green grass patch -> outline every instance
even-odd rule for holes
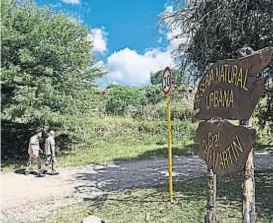
[[[104,163],[113,161],[139,159],[151,158],[164,156],[167,157],[167,124],[166,120],[158,120],[138,119],[119,117],[77,117],[72,118],[64,117],[63,121],[66,127],[57,131],[56,142],[60,151],[57,157],[59,168],[74,166],[82,166],[93,163]],[[191,123],[190,121],[172,120],[172,146],[174,155],[193,155],[198,153],[198,149],[193,140],[198,123]],[[14,134],[9,140],[8,137],[10,132],[6,132],[6,141],[11,143],[2,150],[2,153],[11,154],[7,152],[15,153],[17,156],[8,155],[6,159],[2,159],[2,164],[1,171],[6,172],[26,167],[28,158],[27,147],[28,146],[29,134],[20,136],[25,140],[20,141],[18,134]],[[255,148],[266,148],[258,140]],[[65,144],[69,145],[70,150],[67,150]],[[22,133],[24,133],[24,127],[22,127]],[[17,142],[15,146],[12,143]],[[69,135],[69,131],[73,132]],[[63,139],[60,135],[64,135]],[[67,133],[69,136],[65,137]]]
[[[166,186],[155,188],[147,188],[131,190],[114,195],[106,196],[98,200],[88,201],[56,210],[44,221],[44,223],[59,222],[79,222],[85,217],[91,215],[95,215],[102,218],[107,222],[116,223],[126,222],[135,223],[140,223],[145,221],[145,216],[149,215],[149,220],[145,222],[164,222],[172,223],[185,222],[190,223],[203,222],[205,211],[205,207],[207,191],[207,183],[205,177],[199,177],[181,182],[174,182],[175,201],[172,205],[169,201],[168,187]],[[220,222],[233,223],[241,222],[241,208],[242,204],[241,197],[241,182],[238,176],[232,177],[224,177],[218,180],[217,204],[218,206],[217,210],[218,216]],[[256,200],[257,222],[264,223],[273,222],[273,171],[265,170],[263,171],[256,171]]]
[[[168,157],[168,148],[166,144],[160,145],[154,144],[156,143],[145,145],[146,144],[127,145],[124,143],[116,144],[112,144],[101,142],[96,142],[95,146],[91,148],[77,149],[72,150],[68,154],[64,154],[57,156],[58,166],[60,168],[78,166],[82,166],[87,165],[92,163],[95,164],[108,163],[112,161],[130,160],[151,159],[161,157]],[[181,156],[182,155],[192,155],[197,154],[197,146],[191,141],[186,142],[182,142],[173,146],[173,155]],[[12,171],[18,169],[22,169],[26,167],[27,159],[25,161],[19,160],[9,161],[5,162],[2,168],[2,172],[7,172]],[[42,156],[43,160],[46,159]]]
[[[93,163],[103,163],[112,161],[136,159],[151,158],[157,156],[167,156],[167,122],[163,120],[148,120],[119,117],[74,117],[70,119],[66,118],[62,121],[66,123],[65,128],[57,132],[56,142],[60,152],[57,158],[59,167],[80,166]],[[190,145],[193,144],[193,137],[196,126],[189,121],[182,121],[176,120],[172,122],[172,136],[174,152],[178,154],[191,155],[195,153]],[[2,171],[5,172],[25,167],[28,159],[27,146],[27,141],[29,136],[24,136],[24,144],[18,144],[17,148],[19,157],[8,156],[8,158],[2,160]],[[58,135],[66,135],[72,128],[73,130],[69,137],[58,137]],[[11,151],[12,145],[5,147],[7,152]],[[69,144],[70,150],[66,149],[65,144]],[[5,136],[9,136],[8,131]],[[7,141],[13,142],[11,139]]]

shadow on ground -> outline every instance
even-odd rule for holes
[[[77,189],[80,194],[92,194],[93,191],[116,192],[134,188],[144,188],[148,186],[154,186],[163,185],[168,182],[168,162],[166,158],[160,158],[156,159],[152,159],[148,163],[146,159],[133,162],[129,161],[124,161],[103,165],[93,165],[89,166],[83,171],[76,174],[73,181],[81,182]],[[197,157],[190,157],[182,156],[173,159],[173,177],[174,181],[178,181],[204,174],[205,169],[205,163]]]
[[[168,185],[166,181],[163,185],[157,186],[150,186],[143,188],[145,190],[131,190],[115,195],[106,195],[97,199],[84,199],[90,202],[89,213],[92,214],[94,210],[101,210],[101,214],[107,212],[107,215],[111,215],[108,212],[118,213],[124,211],[119,209],[126,207],[129,210],[135,210],[135,208],[143,208],[155,215],[160,211],[160,207],[169,208],[168,203]],[[174,214],[178,211],[183,212],[184,215],[194,215],[195,212],[201,209],[201,213],[205,211],[205,202],[208,192],[206,178],[202,176],[184,180],[185,181],[175,181],[174,185],[175,197],[175,203],[172,207]],[[218,211],[220,222],[228,222],[227,219],[234,220],[234,219],[238,220],[242,217],[240,212],[242,205],[242,199],[241,180],[240,175],[235,174],[226,177],[218,178],[217,183],[217,197]],[[273,222],[273,169],[269,170],[261,170],[255,171],[256,187],[256,211],[259,222]],[[192,204],[196,207],[191,207],[193,212],[189,214],[186,206]],[[203,217],[199,215],[199,219]],[[136,213],[131,213],[132,215]]]
[[[146,151],[138,156],[133,158],[129,157],[123,157],[115,159],[114,158],[114,162],[116,162],[128,160],[142,160],[146,159],[163,158],[163,157],[166,158],[168,157],[168,147],[158,147],[158,148]],[[174,146],[172,148],[172,153],[173,157],[178,156],[189,156],[198,155],[199,149],[198,145],[196,144],[190,144],[182,147]]]
[[[90,165],[80,169],[70,180],[78,183],[78,187],[77,189],[80,194],[91,194],[95,191],[108,192],[115,192],[135,188],[144,188],[152,186],[164,185],[168,183],[168,159],[165,157],[160,157],[156,159],[141,159],[140,157],[147,157],[147,152],[144,152],[144,154],[140,155],[138,160],[131,162],[131,160],[123,161],[118,160],[118,161],[107,164]],[[174,182],[177,182],[194,177],[206,174],[206,163],[197,156],[180,156],[174,155],[173,160],[173,178]],[[254,157],[256,171],[266,168],[273,168],[272,161],[272,156],[267,154],[256,154]],[[155,154],[161,154],[164,149],[156,150]],[[230,175],[225,178],[226,179],[232,178],[235,175]],[[148,152],[149,156],[152,153]]]

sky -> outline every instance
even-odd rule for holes
[[[174,62],[170,52],[177,47],[178,42],[172,38],[178,30],[167,30],[160,27],[160,21],[159,14],[165,11],[172,11],[171,0],[76,0],[35,0],[37,6],[48,6],[57,12],[66,12],[71,16],[79,20],[88,27],[89,31],[88,38],[93,42],[93,53],[97,61],[97,64],[104,67],[108,73],[96,81],[100,87],[104,88],[111,84],[120,84],[128,86],[146,86],[150,84],[150,73],[158,71],[163,69],[167,66],[174,67]]]

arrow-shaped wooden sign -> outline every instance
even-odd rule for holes
[[[195,95],[193,117],[194,119],[205,120],[218,117],[234,120],[245,120],[249,119],[253,112],[255,107],[263,93],[265,85],[265,78],[257,79],[257,75],[270,64],[272,56],[273,49],[271,46],[257,51],[256,51],[251,55],[235,60],[231,59],[221,60],[211,65],[207,70],[199,83],[197,91]]]
[[[239,172],[244,168],[247,158],[254,144],[255,140],[256,133],[255,129],[249,127],[239,126],[235,126],[227,121],[217,121],[201,121],[199,124],[196,135],[196,143],[199,144],[200,150],[199,156],[204,160],[205,160],[209,168],[212,169],[215,174],[222,175],[226,173]]]

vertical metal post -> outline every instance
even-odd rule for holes
[[[167,94],[167,105],[168,123],[168,161],[169,179],[169,185],[170,201],[173,202],[173,190],[172,173],[172,143],[171,126],[171,119],[170,102],[170,94],[171,93]]]

